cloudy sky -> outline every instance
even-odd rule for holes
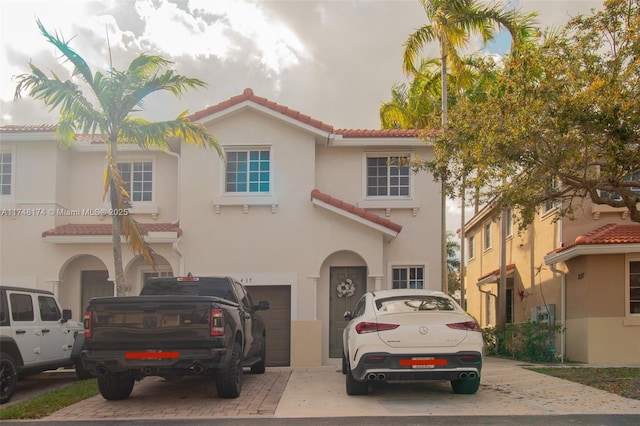
[[[209,87],[190,92],[179,101],[167,96],[158,96],[147,102],[145,116],[154,119],[173,118],[185,109],[194,112],[238,94],[249,86],[256,94],[300,111],[337,128],[379,128],[378,111],[381,102],[388,99],[392,85],[405,80],[401,67],[401,54],[408,35],[426,22],[419,0],[330,0],[318,1],[296,0],[62,0],[0,0],[0,124],[32,124],[55,123],[59,117],[28,97],[14,102],[15,75],[27,72],[30,61],[41,68],[54,70],[63,78],[70,71],[59,64],[57,51],[39,33],[35,20],[40,19],[48,30],[62,34],[94,70],[106,70],[111,62],[116,69],[124,69],[133,58],[143,52],[163,56],[174,61],[174,68],[183,75],[203,79]],[[571,17],[602,6],[602,1],[580,0],[511,0],[510,5],[526,11],[537,11],[540,27],[561,26]],[[504,37],[486,50],[490,53],[504,53]],[[437,46],[428,46],[424,56],[437,56]]]

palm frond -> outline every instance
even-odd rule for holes
[[[120,129],[118,140],[122,142],[135,143],[144,148],[155,148],[166,149],[169,139],[173,137],[180,138],[186,143],[201,147],[215,150],[222,159],[223,153],[218,140],[212,135],[207,130],[201,123],[187,121],[187,112],[185,111],[174,120],[157,122],[152,122],[139,118],[130,117],[126,119]]]
[[[64,40],[62,37],[57,34],[53,35],[48,32],[39,19],[37,19],[37,24],[41,32],[49,42],[55,46],[63,55],[66,59],[74,65],[73,75],[81,75],[82,77],[89,85],[93,85],[93,79],[91,71],[89,67],[82,57],[71,48],[69,46],[69,42]]]

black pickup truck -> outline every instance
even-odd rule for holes
[[[266,335],[264,323],[255,312],[269,309],[269,302],[263,300],[255,306],[243,285],[229,277],[187,277],[152,278],[146,282],[139,296],[94,298],[89,301],[84,318],[85,338],[82,362],[86,369],[97,375],[100,393],[107,400],[128,399],[136,381],[148,376],[160,376],[170,380],[189,375],[207,375],[215,378],[218,396],[225,398],[236,398],[241,394],[243,367],[250,367],[252,373],[265,373]]]

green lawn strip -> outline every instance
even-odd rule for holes
[[[601,368],[579,367],[527,367],[529,370],[597,388],[603,390],[617,394],[624,397],[640,400],[640,368],[622,367],[605,367]]]
[[[28,400],[20,402],[0,410],[0,420],[17,419],[38,419],[46,416],[62,408],[98,394],[97,379],[89,379],[75,382],[62,388],[54,390]]]

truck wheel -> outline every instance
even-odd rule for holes
[[[97,377],[93,374],[83,366],[82,362],[78,359],[75,363],[75,369],[76,375],[79,380],[85,380],[90,379],[95,377]]]
[[[242,380],[243,370],[241,360],[241,346],[237,341],[233,347],[230,363],[227,368],[219,373],[217,377],[216,384],[218,396],[222,398],[236,398],[240,395],[242,384]]]
[[[475,394],[479,387],[480,383],[480,379],[478,376],[477,378],[460,380],[451,380],[451,384],[453,392],[457,394]]]
[[[260,361],[255,364],[254,363],[251,367],[251,373],[254,374],[264,374],[266,370],[266,340],[263,335],[263,342],[261,351],[259,355],[260,359]]]
[[[108,372],[110,373],[98,375],[98,384],[99,390],[104,399],[109,400],[120,400],[128,398],[133,390],[134,380],[132,376],[127,372]]]
[[[18,376],[16,364],[13,358],[9,354],[2,352],[0,355],[0,404],[8,402],[14,394],[18,380]]]

